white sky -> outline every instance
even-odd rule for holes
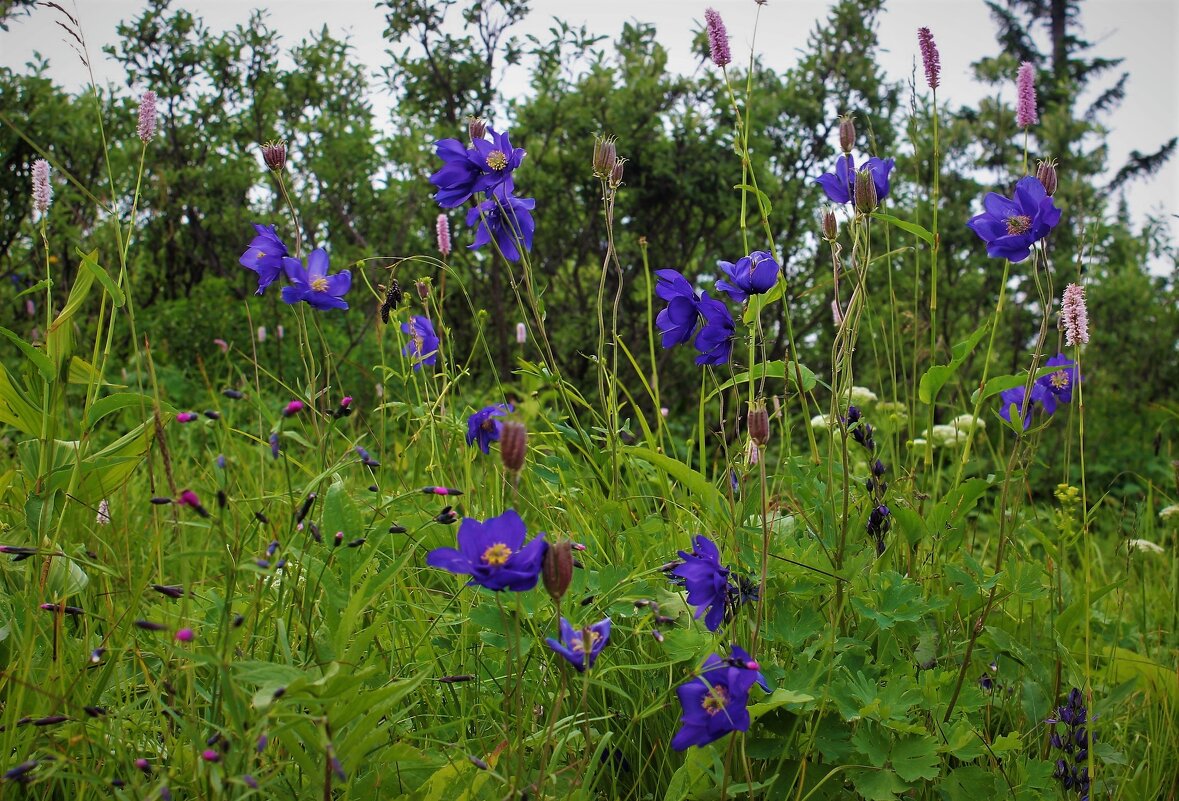
[[[1151,151],[1179,131],[1179,4],[1176,0],[1087,0],[1081,10],[1087,38],[1097,43],[1097,55],[1126,58],[1121,68],[1130,72],[1125,103],[1109,120],[1110,163],[1115,170],[1132,150]],[[979,57],[996,53],[994,27],[982,0],[889,0],[879,31],[882,65],[892,79],[907,80],[917,56],[915,29],[923,24],[931,28],[938,43],[943,67],[941,98],[948,104],[972,103],[991,88],[972,82],[969,65]],[[655,23],[659,40],[669,51],[671,70],[688,73],[697,67],[689,46],[707,5],[716,7],[726,21],[735,58],[742,61],[750,51],[756,7],[753,0],[621,0],[532,0],[532,15],[516,31],[544,38],[554,16],[614,39],[626,20]],[[190,0],[175,3],[202,17],[211,30],[221,30],[246,21],[251,7],[270,9],[270,22],[283,36],[286,47],[325,24],[336,34],[350,36],[359,56],[376,74],[387,61],[383,14],[371,0]],[[87,76],[55,23],[57,13],[40,7],[31,16],[13,19],[8,33],[0,33],[0,63],[20,69],[37,51],[49,58],[54,79],[72,89],[82,85]],[[796,61],[815,22],[829,7],[827,0],[770,0],[762,9],[755,46],[769,65],[782,70]],[[136,17],[144,3],[134,0],[62,0],[81,21],[100,82],[123,82],[117,68],[101,55],[101,46],[114,40],[117,22]],[[1147,213],[1179,215],[1179,160],[1174,160],[1153,179],[1132,184],[1127,192],[1132,212],[1140,218]],[[524,91],[526,82],[523,72],[509,75],[502,88],[508,94]],[[389,104],[376,98],[378,111]],[[1004,90],[1011,98],[1013,87]]]

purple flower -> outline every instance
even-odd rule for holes
[[[257,234],[239,260],[240,264],[258,274],[258,286],[255,294],[262,295],[267,287],[276,279],[286,266],[288,261],[298,265],[298,260],[290,257],[287,247],[277,234],[273,225],[261,225],[253,224]]]
[[[1045,366],[1050,367],[1061,367],[1062,369],[1043,376],[1036,381],[1036,386],[1043,390],[1040,401],[1045,413],[1054,414],[1058,403],[1071,403],[1073,388],[1081,378],[1076,364],[1061,353],[1048,359]]]
[[[467,212],[466,223],[469,227],[476,227],[475,237],[468,249],[476,249],[494,240],[508,261],[518,261],[521,257],[517,242],[522,242],[525,251],[531,250],[535,228],[535,224],[530,212],[535,208],[536,202],[533,198],[519,198],[511,194],[505,185],[489,195],[487,199]]]
[[[669,269],[655,271],[657,279],[655,290],[657,296],[668,302],[668,306],[657,315],[656,324],[662,335],[662,345],[665,349],[688,342],[692,338],[699,320],[699,296],[688,281],[679,272]]]
[[[1025,61],[1020,65],[1017,76],[1017,125],[1022,128],[1027,128],[1038,123],[1037,103],[1035,84],[1036,73],[1034,65],[1030,62]]]
[[[927,27],[919,27],[918,32],[918,39],[927,83],[931,89],[936,90],[940,83],[940,56],[931,30]]]
[[[400,327],[403,333],[410,335],[410,339],[403,348],[403,354],[414,357],[413,367],[415,371],[420,370],[422,364],[433,366],[437,360],[439,345],[439,340],[429,319],[421,316],[413,316],[409,322],[402,323]]]
[[[610,638],[611,628],[611,621],[608,617],[590,626],[575,630],[563,616],[559,622],[560,640],[546,637],[546,644],[556,653],[562,656],[580,672],[592,667],[601,651]]]
[[[512,411],[512,406],[504,404],[498,404],[485,407],[470,416],[468,420],[468,431],[466,437],[467,445],[477,444],[484,454],[488,454],[491,442],[499,441],[502,425],[496,418],[504,415]]]
[[[719,67],[723,67],[732,62],[726,27],[719,13],[714,8],[707,8],[704,13],[707,30],[711,59]]]
[[[716,631],[724,621],[729,593],[729,569],[721,565],[719,548],[705,535],[697,535],[694,540],[695,548],[691,553],[680,550],[679,555],[683,561],[671,570],[670,574],[682,580],[687,591],[687,602],[696,607],[695,619],[705,616],[706,629]]]
[[[1026,391],[1023,385],[1006,390],[1000,393],[1001,408],[1000,415],[1005,421],[1012,422],[1011,413],[1012,407],[1016,408],[1018,414],[1022,414],[1023,426],[1024,431],[1029,428],[1033,409],[1035,405],[1043,400],[1045,392],[1042,386],[1038,382],[1033,385],[1030,399],[1027,399],[1025,406]]]
[[[526,151],[512,146],[507,132],[500,134],[493,129],[487,129],[490,139],[476,138],[469,148],[456,139],[444,139],[436,143],[436,153],[444,162],[444,166],[429,177],[438,190],[434,198],[442,208],[453,208],[464,204],[475,194],[482,192],[490,193],[503,188],[508,195],[514,189],[511,174],[521,163]]]
[[[702,294],[698,309],[705,322],[696,337],[694,345],[701,355],[696,358],[696,364],[720,365],[728,363],[731,356],[735,329],[734,321],[727,307],[721,302],[708,296],[707,292]]]
[[[138,111],[137,134],[143,143],[147,143],[155,136],[157,117],[157,95],[152,91],[148,90],[143,93],[140,99]]]
[[[52,198],[52,187],[50,181],[50,167],[46,159],[35,159],[32,169],[33,189],[33,200],[34,206],[40,215],[44,216],[47,212]]]
[[[479,585],[494,591],[527,591],[537,584],[547,546],[542,533],[525,545],[526,527],[515,509],[509,509],[501,515],[481,522],[471,518],[464,518],[457,533],[458,549],[440,548],[432,550],[427,556],[427,564],[457,574],[471,575],[468,585]]]
[[[1060,316],[1060,323],[1065,333],[1066,345],[1071,347],[1089,343],[1089,336],[1086,304],[1083,286],[1073,283],[1066,285],[1063,295]]]
[[[287,276],[293,285],[282,288],[282,300],[291,305],[304,302],[319,310],[338,309],[349,309],[348,303],[342,297],[349,291],[351,284],[351,274],[349,270],[343,270],[334,275],[328,275],[329,263],[328,255],[324,249],[318,247],[308,255],[306,269],[297,259],[285,259],[283,266]]]
[[[852,155],[838,157],[834,171],[820,176],[816,181],[824,190],[827,196],[832,202],[843,204],[850,202],[853,198],[856,169]],[[884,200],[890,192],[889,174],[895,165],[895,159],[881,159],[873,157],[866,159],[861,168],[871,172],[878,202]]]
[[[1060,221],[1061,213],[1036,176],[1026,176],[1017,183],[1013,200],[990,192],[984,199],[984,213],[974,216],[967,224],[987,245],[988,257],[1005,258],[1012,262],[1020,262],[1028,257],[1033,244],[1047,236]]]
[[[671,743],[673,749],[682,751],[692,746],[702,747],[721,738],[732,731],[747,731],[751,722],[747,707],[751,688],[756,684],[765,688],[765,683],[757,665],[742,648],[732,646],[732,657],[725,659],[715,654],[710,655],[703,665],[699,676],[677,687],[676,691],[682,707],[681,724]]]
[[[753,251],[748,256],[741,258],[736,264],[725,261],[718,262],[719,267],[728,275],[729,280],[719,280],[716,284],[716,290],[726,292],[734,302],[743,303],[752,295],[758,295],[767,292],[776,284],[780,267],[768,251]]]

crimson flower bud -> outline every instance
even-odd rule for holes
[[[572,579],[573,566],[572,551],[572,543],[566,539],[548,546],[542,564],[542,575],[543,583],[550,596],[555,602],[559,602],[568,589]]]
[[[770,430],[768,413],[763,403],[759,402],[749,412],[747,418],[747,427],[750,438],[759,445],[763,446],[769,441]]]
[[[839,124],[839,135],[840,147],[844,154],[850,154],[854,146],[856,134],[853,118],[851,115],[845,115],[840,117]]]
[[[504,466],[511,473],[518,474],[524,466],[527,449],[528,432],[523,424],[515,421],[504,421],[501,426],[500,445],[501,459]]]

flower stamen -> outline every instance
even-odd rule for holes
[[[722,685],[714,685],[709,690],[702,702],[702,706],[705,712],[710,715],[715,715],[724,710],[729,700],[727,689]]]
[[[326,292],[328,289],[328,282],[326,278],[320,277],[311,281],[311,287],[313,291],[320,292]]]
[[[496,543],[485,550],[481,558],[483,562],[493,566],[501,566],[507,562],[514,551],[503,543]]]
[[[1024,215],[1018,215],[1007,218],[1006,223],[1008,235],[1018,235],[1026,233],[1031,229],[1031,217]]]
[[[486,158],[486,163],[489,168],[493,170],[501,170],[505,168],[507,164],[507,158],[503,151],[497,150],[492,150]]]

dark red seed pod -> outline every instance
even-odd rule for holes
[[[554,602],[559,602],[568,589],[572,580],[573,564],[571,542],[567,540],[563,540],[548,546],[542,564],[542,577],[544,586]]]
[[[528,433],[526,427],[521,423],[513,421],[504,421],[501,427],[500,445],[501,459],[504,466],[511,474],[518,474],[523,468],[526,460]]]
[[[769,415],[763,403],[759,402],[748,412],[747,425],[750,438],[759,445],[763,446],[768,442],[770,434]]]

